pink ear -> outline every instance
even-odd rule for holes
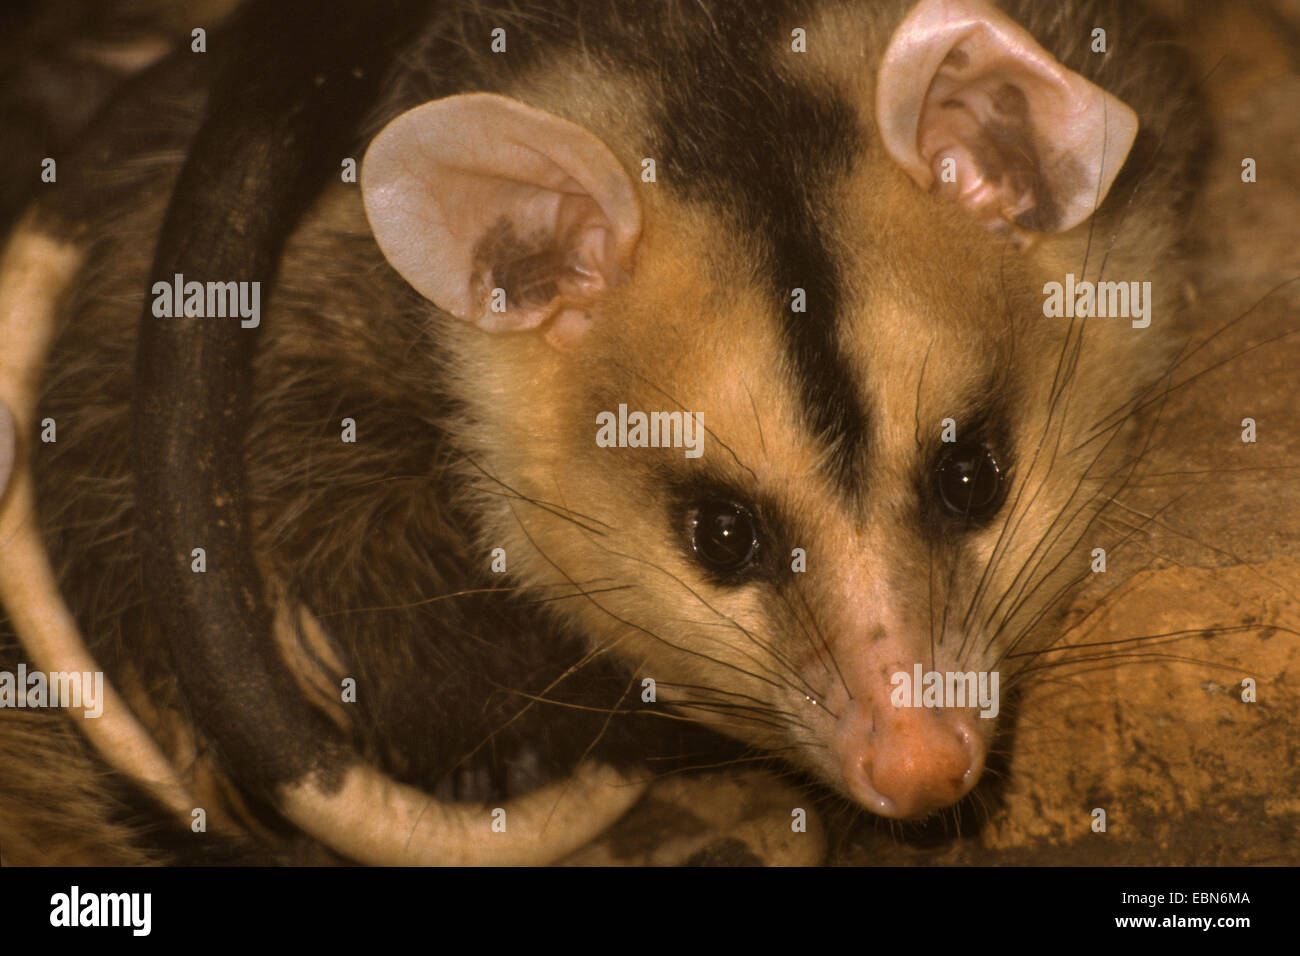
[[[582,336],[594,296],[616,284],[630,267],[641,224],[639,205],[626,172],[603,142],[577,124],[502,96],[481,93],[452,96],[421,105],[397,117],[376,136],[364,158],[361,180],[364,205],[374,235],[386,259],[414,288],[442,308],[489,331],[532,329],[554,319],[549,335],[567,340]]]
[[[986,0],[921,0],[894,33],[880,68],[877,87],[877,117],[887,151],[920,186],[952,196],[993,227],[1009,223],[1034,231],[1065,231],[1092,215],[1112,184],[1136,136],[1138,121],[1133,109],[1056,61],[1021,27]],[[955,160],[955,182],[943,182],[944,160]]]

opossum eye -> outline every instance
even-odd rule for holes
[[[977,443],[967,442],[948,445],[940,455],[936,471],[938,495],[945,509],[953,516],[979,520],[991,517],[1001,505],[1003,478],[1002,471],[997,459],[989,449]]]
[[[697,560],[710,571],[722,574],[735,574],[750,566],[756,558],[760,543],[757,522],[747,509],[735,503],[719,500],[708,500],[689,510],[687,517],[687,530],[692,550]]]

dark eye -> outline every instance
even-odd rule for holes
[[[747,509],[735,503],[717,500],[703,502],[688,513],[688,534],[692,550],[701,564],[712,571],[725,574],[733,574],[743,570],[753,563],[759,550],[759,538],[757,522]]]
[[[947,445],[940,455],[937,467],[937,490],[943,506],[952,516],[979,519],[991,517],[1002,503],[1003,475],[997,459],[992,452],[980,444],[966,442]]]

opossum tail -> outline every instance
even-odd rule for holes
[[[0,429],[0,465],[4,465],[4,492],[0,504],[0,598],[12,625],[36,667],[48,672],[93,673],[102,671],[89,652],[59,592],[40,531],[29,453],[24,446],[33,433],[40,374],[54,333],[57,305],[83,260],[83,251],[75,244],[50,238],[29,215],[15,230],[0,260],[0,399],[9,427]],[[105,687],[102,716],[82,721],[82,730],[109,763],[131,777],[168,808],[187,819],[193,804],[176,774],[151,737],[112,688]]]

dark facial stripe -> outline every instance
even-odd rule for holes
[[[829,475],[848,497],[861,493],[858,469],[869,425],[854,372],[836,344],[841,299],[837,270],[818,222],[831,180],[847,171],[862,141],[853,108],[829,91],[815,91],[762,68],[772,55],[765,45],[779,30],[757,28],[746,10],[747,22],[735,22],[730,16],[719,19],[709,44],[686,50],[666,83],[654,154],[661,157],[661,182],[692,200],[710,203],[757,242],[763,258],[758,271],[767,278],[769,295],[785,319],[785,335],[800,389],[805,421],[831,451],[826,460]],[[806,313],[791,312],[791,291],[797,287],[806,290]]]

